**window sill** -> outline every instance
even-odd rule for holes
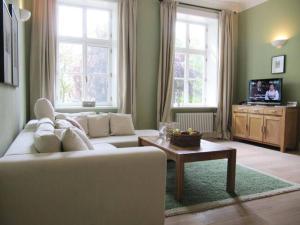
[[[108,110],[117,110],[118,108],[119,107],[109,106],[100,106],[90,107],[74,106],[57,106],[56,105],[55,110],[99,110],[103,109]]]
[[[196,107],[189,106],[185,107],[173,107],[170,109],[175,110],[203,110],[201,109],[206,110],[217,110],[217,107],[212,107],[206,106]]]

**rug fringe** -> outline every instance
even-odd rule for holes
[[[275,190],[266,192],[249,195],[236,197],[237,198],[231,198],[223,200],[205,203],[198,204],[190,206],[176,208],[168,210],[165,211],[165,215],[166,217],[170,217],[183,214],[199,212],[222,207],[235,204],[237,203],[260,199],[274,196],[282,194],[291,192],[298,191],[300,190],[300,185],[296,185],[289,187]]]

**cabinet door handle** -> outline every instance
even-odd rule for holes
[[[276,113],[277,111],[276,110],[272,110],[271,113]]]

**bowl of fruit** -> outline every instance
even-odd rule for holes
[[[184,147],[191,147],[200,146],[201,139],[202,135],[201,136],[200,132],[196,131],[191,128],[190,128],[186,131],[181,131],[178,129],[173,130],[173,132],[171,136],[170,143],[177,146]]]

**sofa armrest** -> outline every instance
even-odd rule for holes
[[[86,151],[44,154],[9,156],[0,159],[0,224],[11,225],[113,225],[121,224],[126,225],[164,225],[164,211],[166,168],[166,154],[155,147],[142,147],[137,148],[118,149],[114,151]]]

